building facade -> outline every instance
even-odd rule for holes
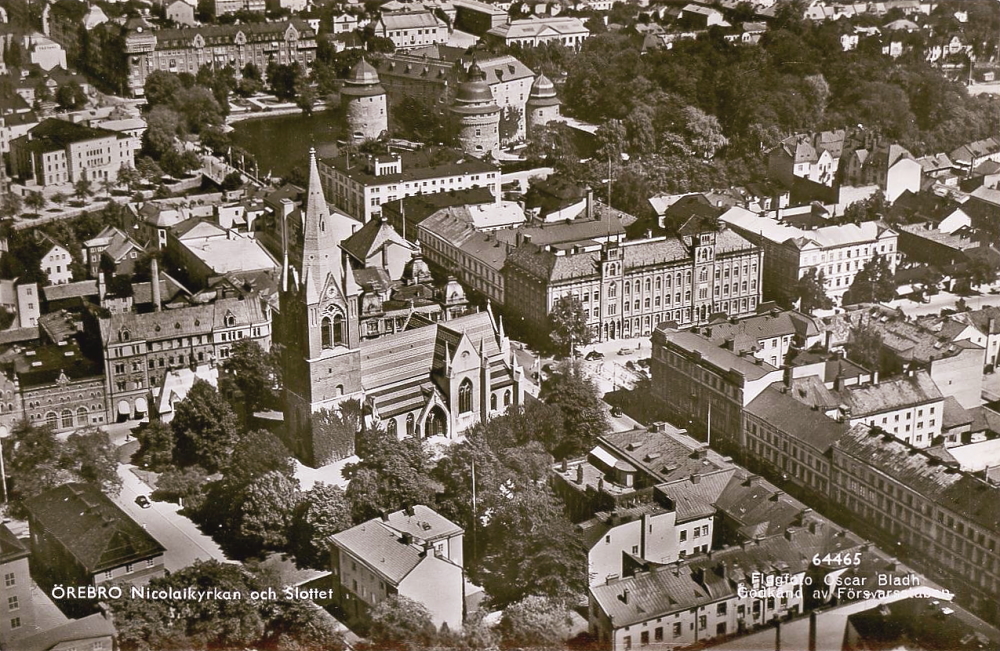
[[[70,268],[72,257],[67,249],[47,236],[45,236],[45,243],[49,245],[47,252],[43,254],[39,262],[40,269],[45,272],[48,278],[48,285],[57,285],[66,284],[73,280],[72,272]]]
[[[601,341],[626,337],[648,336],[659,323],[672,320],[680,326],[704,323],[714,314],[722,312],[735,317],[754,313],[760,301],[761,250],[730,230],[691,225],[677,237],[664,236],[629,241],[541,247],[530,242],[524,243],[509,254],[504,270],[505,306],[519,318],[544,331],[549,328],[549,314],[557,300],[563,296],[575,296],[584,308],[593,338]],[[592,215],[595,203],[591,196],[586,209]]]
[[[431,11],[416,11],[384,13],[376,24],[374,30],[376,36],[390,39],[398,50],[412,49],[425,46],[446,43],[449,36],[448,26]]]
[[[385,90],[380,86],[378,72],[363,58],[352,71],[341,90],[341,95],[346,104],[348,131],[352,139],[356,142],[378,138],[388,131],[388,116]]]
[[[15,643],[18,639],[32,634],[35,629],[35,621],[32,594],[32,582],[29,570],[30,551],[4,524],[0,524],[0,573],[3,579],[3,600],[0,604],[0,636],[6,645]]]
[[[465,80],[460,84],[450,109],[458,122],[458,139],[465,153],[479,158],[487,156],[499,148],[501,108],[495,102],[492,91],[487,83],[485,73],[474,61],[468,70]]]
[[[56,119],[50,117],[28,131],[27,135],[14,139],[11,143],[11,163],[13,175],[24,179],[37,186],[46,186],[75,183],[84,180],[95,182],[115,178],[122,167],[134,167],[134,153],[139,147],[134,138],[108,130],[93,128]]]
[[[508,46],[517,45],[534,47],[546,43],[552,42],[571,48],[578,48],[591,34],[580,18],[564,16],[556,17],[535,17],[511,20],[504,24],[490,29],[485,34],[485,39]]]

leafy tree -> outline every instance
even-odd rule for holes
[[[509,105],[502,111],[499,127],[499,135],[501,143],[507,143],[513,140],[517,136],[523,117],[521,108]]]
[[[255,430],[242,435],[234,446],[225,468],[225,474],[228,480],[239,485],[247,485],[260,481],[263,476],[269,473],[276,472],[288,478],[294,477],[295,466],[285,445],[273,434],[266,430]]]
[[[339,487],[318,482],[310,490],[303,493],[302,498],[295,510],[289,534],[289,546],[297,566],[301,568],[326,569],[329,565],[329,550],[325,542],[330,536],[352,526],[351,509],[343,490]]]
[[[35,212],[40,212],[47,205],[47,200],[42,192],[38,191],[29,191],[25,197],[24,201],[24,205]]]
[[[565,458],[580,454],[591,448],[595,439],[607,431],[608,425],[606,410],[599,396],[597,388],[592,379],[588,376],[579,360],[566,360],[559,364],[552,376],[548,379],[543,387],[542,397],[547,404],[558,407],[562,411],[564,427],[564,439],[550,451],[558,458]]]
[[[199,464],[211,473],[224,466],[238,438],[236,417],[229,406],[210,383],[200,379],[195,381],[185,398],[175,405],[175,416],[171,423],[175,438],[174,461],[182,466]]]
[[[374,649],[394,649],[400,651],[413,651],[432,644],[437,636],[437,630],[427,609],[421,604],[401,595],[393,595],[379,602],[370,612],[371,621],[369,636]]]
[[[318,99],[318,94],[315,88],[301,77],[296,86],[295,95],[295,101],[297,106],[302,110],[305,115],[309,116],[313,114],[314,106]]]
[[[478,578],[488,594],[492,606],[501,608],[534,594],[561,600],[578,599],[586,589],[586,554],[572,524],[563,513],[562,504],[545,484],[514,493],[509,499],[503,502],[492,512],[486,530],[486,547]]]
[[[203,504],[207,474],[200,466],[194,465],[183,469],[171,468],[163,472],[158,478],[153,495],[155,499],[175,502],[195,511]]]
[[[242,500],[240,504],[240,527],[238,533],[242,543],[249,549],[284,549],[288,543],[288,532],[292,523],[292,517],[299,500],[299,481],[277,471],[272,471],[263,475],[257,480],[247,485],[242,494]]]
[[[717,118],[704,112],[693,106],[686,106],[682,112],[685,137],[693,150],[704,158],[709,159],[713,158],[716,152],[727,145],[728,141]]]
[[[61,192],[57,192],[52,195],[51,199],[53,203],[60,204],[65,204],[68,198],[67,195]]]
[[[603,162],[608,160],[615,161],[620,160],[622,152],[625,151],[628,139],[628,133],[626,128],[622,121],[618,120],[609,120],[600,126],[595,135],[595,139],[597,146],[597,155]]]
[[[877,192],[865,199],[850,204],[845,210],[844,214],[838,221],[844,223],[852,223],[859,224],[870,221],[876,221],[882,218],[884,212],[887,206],[884,194],[881,192]]]
[[[430,456],[423,439],[408,438],[401,441],[380,427],[371,427],[366,431],[359,434],[356,452],[360,461],[344,466],[344,476],[351,480],[346,492],[355,521],[359,522],[378,516],[381,511],[395,511],[412,504],[433,504],[435,491],[429,476],[431,463]]]
[[[286,64],[279,64],[272,62],[267,66],[267,78],[272,91],[277,98],[284,100],[290,100],[295,98],[297,83],[302,72],[298,63]]]
[[[73,480],[72,474],[60,466],[60,443],[51,427],[47,425],[36,426],[23,419],[15,424],[8,439],[4,442],[3,451],[9,486],[16,504],[42,493],[51,488]]]
[[[895,297],[896,285],[889,262],[883,255],[876,255],[857,273],[852,284],[845,293],[842,300],[842,305],[848,305],[867,302],[883,302],[891,300]]]
[[[572,354],[572,346],[577,345],[586,345],[590,340],[591,331],[587,323],[587,314],[579,298],[571,295],[565,295],[556,300],[549,315],[549,319],[551,323],[551,340],[558,348],[567,350],[567,354]]]
[[[149,156],[156,159],[162,157],[165,153],[174,149],[176,139],[180,126],[180,116],[172,109],[166,106],[155,106],[147,117],[147,128],[143,135],[143,151]],[[142,158],[137,163],[137,167],[142,174]],[[150,176],[143,173],[144,178],[150,178]],[[161,172],[158,176],[163,176]]]
[[[87,97],[79,83],[72,79],[70,82],[59,87],[56,92],[55,99],[60,109],[67,110],[76,110],[84,107],[87,102]]]
[[[242,393],[242,398],[251,410],[273,409],[280,406],[281,366],[274,353],[263,349],[257,342],[249,339],[243,339],[236,342],[230,350],[230,355],[222,364],[224,388],[231,386]]]
[[[564,603],[550,598],[532,595],[510,605],[505,608],[499,626],[499,631],[505,648],[558,649],[564,648],[564,642],[570,635],[572,620]]]
[[[136,437],[140,446],[135,458],[136,463],[157,472],[171,467],[174,459],[175,445],[175,438],[174,431],[169,424],[157,420],[142,424],[136,432]]]
[[[433,101],[419,96],[406,96],[398,103],[398,107],[392,114],[393,123],[392,127],[395,134],[404,138],[421,142],[448,144],[454,143],[457,133],[454,122],[448,113],[443,112]]]
[[[103,492],[117,495],[120,491],[123,482],[117,472],[118,467],[117,448],[113,445],[108,432],[92,427],[87,427],[70,434],[62,448],[60,466],[70,470],[84,481],[101,487]]]
[[[159,181],[164,174],[162,170],[155,160],[148,156],[143,156],[136,160],[136,169],[142,179],[149,181]],[[149,133],[148,127],[145,135]],[[172,138],[169,146],[172,146]]]
[[[869,323],[869,324],[852,328],[847,346],[848,357],[869,370],[879,370],[881,365],[881,357],[883,342],[882,334],[876,325]]]
[[[969,286],[978,286],[991,284],[997,280],[997,269],[993,267],[987,259],[979,256],[969,256],[961,275],[964,280]]]
[[[810,268],[798,281],[794,290],[794,297],[799,303],[799,309],[806,314],[811,314],[818,309],[830,309],[833,305],[833,300],[827,295],[825,273],[821,270],[817,272],[817,268]]]
[[[221,185],[221,189],[226,192],[237,190],[243,186],[243,177],[239,172],[233,171],[226,175]]]
[[[8,192],[0,201],[0,217],[7,218],[11,218],[19,215],[22,211],[22,206],[23,202],[20,196],[12,192]]]
[[[319,464],[324,465],[354,454],[355,446],[355,438],[362,425],[362,404],[354,398],[341,402],[336,410],[322,409],[311,414],[311,425],[315,460]]]
[[[181,94],[183,86],[178,76],[169,72],[154,70],[147,77],[144,86],[144,94],[148,106],[152,109],[158,106],[169,106],[173,104],[174,98]]]

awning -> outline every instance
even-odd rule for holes
[[[127,415],[131,413],[131,408],[128,402],[123,400],[119,402],[118,407],[118,413],[122,415]]]
[[[137,413],[144,413],[148,411],[148,408],[146,399],[142,397],[136,399],[135,406]]]

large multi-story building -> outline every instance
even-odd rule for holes
[[[3,578],[3,592],[4,600],[0,604],[0,610],[4,611],[0,619],[0,639],[4,640],[4,645],[13,645],[20,638],[33,634],[35,630],[35,620],[32,593],[32,582],[29,570],[30,551],[8,528],[5,524],[0,524],[0,572]]]
[[[463,190],[480,187],[488,187],[496,198],[500,196],[500,170],[495,164],[464,156],[461,152],[436,149],[377,156],[352,157],[350,153],[319,160],[319,172],[325,195],[330,198],[331,203],[356,219],[366,222],[381,212],[381,206],[414,195]]]
[[[398,50],[412,49],[437,44],[442,44],[448,42],[449,32],[447,24],[439,18],[431,10],[383,13],[373,29],[376,36],[390,39]]]
[[[99,319],[99,331],[104,353],[104,364],[108,399],[114,418],[120,421],[150,416],[150,402],[169,371],[179,368],[221,362],[227,358],[234,342],[247,338],[257,341],[265,350],[269,350],[271,339],[271,311],[265,301],[252,298],[222,298],[210,303],[186,306],[182,308],[144,313],[118,313]],[[154,284],[154,295],[159,292]]]
[[[110,45],[122,49],[120,53],[126,58],[127,70],[123,79],[121,72],[108,71],[110,81],[135,97],[142,96],[146,78],[154,70],[195,74],[202,66],[229,67],[240,70],[252,62],[262,73],[272,61],[278,64],[298,64],[304,68],[315,60],[317,44],[315,31],[304,20],[292,19],[284,22],[247,23],[236,25],[209,25],[189,28],[154,30],[139,26],[130,29],[109,27],[107,30],[120,29],[125,33],[117,38],[106,37]]]
[[[682,326],[704,323],[712,316],[721,312],[731,316],[743,316],[755,313],[760,300],[761,250],[732,230],[695,219],[684,224],[676,235],[606,243],[588,242],[541,246],[533,242],[524,242],[509,254],[504,270],[505,304],[512,313],[532,327],[546,332],[549,327],[549,314],[557,300],[563,296],[575,296],[583,306],[594,338],[602,341],[624,337],[648,336],[659,323],[671,320]],[[595,210],[607,210],[590,196],[587,201],[587,221],[592,221]]]
[[[465,599],[463,560],[463,529],[425,505],[415,505],[400,511],[392,512],[331,536],[331,569],[333,573],[335,600],[353,623],[365,622],[371,609],[390,596],[397,595],[414,600],[426,608],[436,626],[447,624],[452,631],[462,627]]]
[[[875,256],[883,256],[894,271],[899,260],[896,232],[881,222],[866,222],[859,225],[849,224],[803,229],[764,217],[740,207],[733,207],[718,218],[746,238],[762,248],[764,257],[763,282],[765,300],[785,300],[794,289],[799,279],[812,269],[823,273],[828,296],[838,299],[849,289],[857,273]]]
[[[115,179],[121,167],[134,167],[134,153],[138,146],[135,138],[109,130],[92,128],[58,119],[51,118],[43,121],[22,136],[11,141],[11,160],[12,174],[39,186],[46,186],[75,183],[81,180],[96,181]]]
[[[557,17],[535,17],[511,20],[504,24],[489,29],[484,37],[487,41],[507,45],[536,46],[551,42],[572,48],[577,48],[589,37],[590,31],[579,17],[559,16]]]

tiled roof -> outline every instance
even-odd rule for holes
[[[400,533],[410,533],[415,539],[430,541],[463,533],[463,528],[426,506],[422,505],[413,505],[411,515],[404,510],[388,513],[388,525]]]
[[[395,243],[407,249],[411,248],[410,244],[403,239],[384,219],[372,219],[340,243],[341,248],[358,261],[364,263],[370,255],[388,243]]]
[[[386,30],[398,30],[413,29],[443,26],[443,24],[431,11],[410,11],[412,12],[388,13],[383,13],[381,21]]]
[[[32,524],[36,523],[70,552],[75,559],[91,574],[162,554],[166,549],[142,527],[92,484],[68,483],[48,491],[26,501],[25,506],[31,517]]]
[[[775,383],[766,389],[745,407],[747,412],[761,419],[778,430],[823,453],[850,428],[846,423],[839,423],[828,417],[821,411],[813,409],[781,390],[783,384]]]
[[[49,118],[41,122],[35,127],[30,130],[31,139],[30,143],[32,147],[44,152],[64,150],[69,144],[102,138],[110,137],[118,138],[120,134],[103,129],[93,128],[70,122],[53,118]]]
[[[910,598],[879,605],[868,610],[848,615],[847,626],[855,637],[858,648],[884,649],[920,649],[958,651],[1000,648],[1000,637],[996,629],[979,620],[963,609],[928,598]]]
[[[338,533],[331,537],[332,542],[366,564],[374,571],[394,586],[398,586],[405,577],[424,560],[420,549],[412,544],[405,544],[398,533],[387,527],[380,520],[374,519]]]
[[[855,418],[942,400],[943,396],[927,371],[917,371],[908,376],[882,381],[877,384],[869,384],[847,387],[841,390],[840,395],[845,404],[850,408],[851,417]]]
[[[611,432],[599,437],[599,444],[613,452],[615,457],[625,460],[648,475],[656,484],[689,478],[694,474],[710,474],[724,469],[729,466],[713,451],[706,449],[692,438],[685,442],[675,434],[679,431],[671,427],[673,434],[651,431],[645,427],[621,432]]]
[[[737,353],[753,349],[762,340],[799,334],[806,336],[816,336],[819,331],[811,317],[789,311],[783,311],[776,314],[763,314],[741,319],[734,323],[729,321],[712,323],[701,329],[701,333],[714,344],[721,345],[729,340],[733,340],[733,351]]]
[[[498,273],[502,268],[507,257],[508,245],[500,241],[494,233],[481,232],[474,227],[472,217],[467,206],[453,206],[444,208],[427,217],[418,226],[421,232],[426,232],[458,248],[464,253],[472,256]]]
[[[836,444],[836,448],[892,478],[942,508],[950,510],[972,521],[989,530],[997,530],[1000,526],[1000,487],[990,484],[975,476],[944,465],[926,453],[876,429],[872,429],[863,424],[857,424]]]
[[[112,314],[109,318],[101,319],[100,325],[103,342],[108,343],[117,340],[119,332],[124,328],[128,329],[131,341],[166,339],[208,332],[227,327],[225,320],[228,314],[235,316],[236,326],[246,326],[264,323],[266,319],[260,301],[251,299],[223,298],[211,303],[149,313],[134,313]]]
[[[465,156],[460,152],[433,148],[414,152],[401,152],[402,172],[398,174],[384,174],[376,177],[368,166],[366,160],[356,157],[349,161],[341,155],[323,159],[323,164],[335,169],[356,182],[366,185],[384,185],[424,179],[496,172],[499,176],[499,168],[494,164],[472,157]]]
[[[723,470],[696,475],[677,481],[660,485],[655,488],[674,501],[676,513],[676,520],[677,524],[714,515],[716,511],[715,504],[731,481],[736,471],[735,467],[730,467]]]
[[[720,347],[701,336],[691,332],[679,331],[661,330],[663,336],[666,341],[684,351],[700,353],[703,360],[723,371],[734,370],[744,375],[747,379],[752,380],[760,379],[769,373],[778,369],[761,360],[742,356]]]
[[[752,539],[760,535],[772,535],[781,531],[795,522],[805,507],[801,502],[784,493],[768,482],[741,469],[733,476],[715,504],[719,511],[739,525],[737,531],[744,539]]]
[[[487,34],[506,39],[518,39],[534,37],[550,30],[562,35],[589,34],[588,30],[580,19],[575,17],[565,17],[561,16],[541,18],[537,17],[509,21],[505,24],[488,30]]]

